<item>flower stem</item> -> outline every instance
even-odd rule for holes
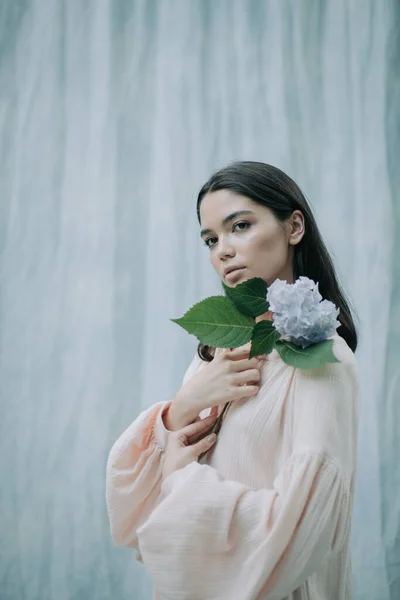
[[[231,400],[224,405],[223,409],[217,419],[212,428],[211,433],[215,433],[217,436],[221,428],[223,419],[228,409],[231,404]],[[200,455],[198,460],[200,460],[206,455],[208,451],[205,451]]]

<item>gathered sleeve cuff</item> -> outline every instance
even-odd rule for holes
[[[156,424],[164,408],[165,403],[158,403],[141,414],[127,429],[116,442],[110,452],[107,464],[106,475],[106,500],[112,537],[115,544],[133,547],[137,547],[136,529],[150,513],[160,492],[162,468],[162,446],[159,442],[164,442],[162,427],[156,428]]]
[[[120,546],[137,547],[137,529],[149,516],[159,500],[164,452],[168,439],[169,432],[166,428],[163,421],[163,415],[169,406],[171,402],[159,402],[141,413],[137,418],[122,434],[113,446],[109,454],[106,470],[106,501],[110,524],[111,533],[114,543]],[[203,361],[196,355],[190,364],[183,379],[183,384],[197,371]]]

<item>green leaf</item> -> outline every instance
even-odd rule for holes
[[[299,369],[306,370],[318,367],[323,365],[326,363],[332,363],[339,362],[333,353],[333,340],[327,340],[310,346],[304,349],[292,343],[280,340],[276,342],[275,346],[281,357],[284,362],[289,365]]]
[[[256,277],[245,281],[232,288],[227,286],[224,282],[222,283],[225,293],[232,301],[240,312],[246,315],[255,317],[263,314],[269,310],[269,306],[266,300],[267,289],[267,285],[263,279]]]
[[[247,343],[251,340],[252,332],[255,324],[254,319],[239,312],[233,303],[229,298],[222,296],[213,296],[205,299],[196,304],[192,307],[180,318],[171,320],[182,327],[191,334],[197,337],[200,342],[207,345],[219,348],[229,348],[238,347]]]
[[[251,358],[260,354],[270,354],[274,348],[275,344],[280,337],[280,333],[275,328],[272,321],[264,320],[256,324],[253,330],[251,348],[249,358]]]

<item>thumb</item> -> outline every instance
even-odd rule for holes
[[[214,432],[198,442],[189,447],[191,456],[196,460],[201,454],[206,452],[213,446],[217,439],[217,436]]]

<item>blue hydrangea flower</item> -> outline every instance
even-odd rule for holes
[[[273,313],[273,321],[275,327],[284,339],[304,348],[313,344],[332,338],[340,324],[337,318],[339,310],[333,303],[327,300],[323,300],[318,288],[318,284],[306,277],[301,277],[293,284],[289,284],[285,281],[277,279],[267,290],[267,300]]]

